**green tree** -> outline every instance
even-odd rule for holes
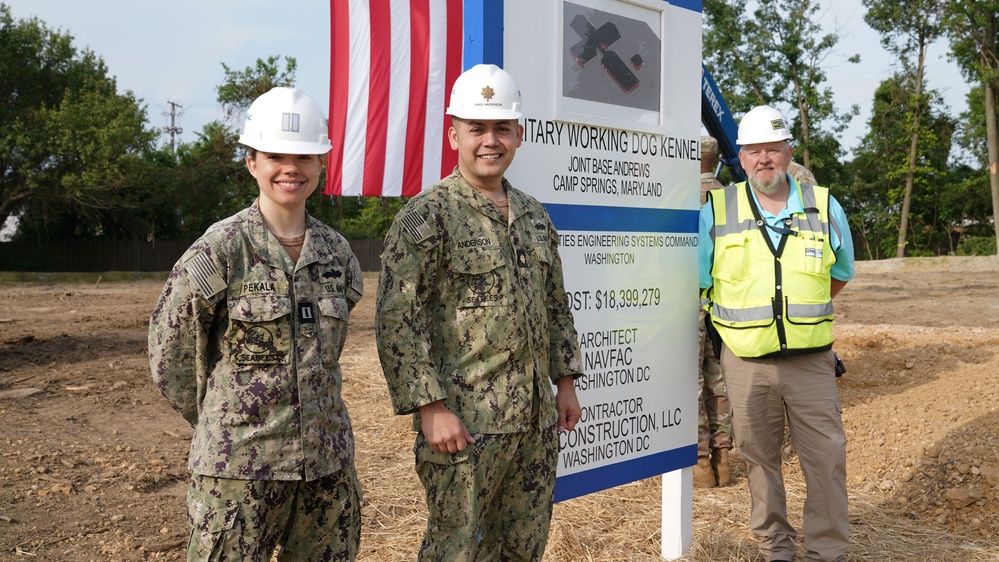
[[[997,93],[999,89],[999,59],[996,52],[997,36],[999,32],[999,2],[976,0],[957,1],[951,0],[945,4],[945,18],[946,32],[950,39],[952,56],[958,63],[964,75],[972,82],[981,86],[977,91],[981,96],[985,125],[984,129],[986,142],[987,167],[992,203],[994,235],[999,240],[999,205],[999,124],[997,120]]]
[[[846,172],[843,159],[846,153],[841,144],[839,135],[841,131],[838,127],[830,130],[813,130],[811,135],[810,144],[811,148],[808,168],[816,178],[820,185],[836,187],[842,184]],[[795,144],[793,158],[799,162],[803,162],[803,147]],[[800,138],[800,123],[795,119],[792,123],[792,133],[796,138]]]
[[[910,166],[911,129],[914,121],[912,113],[917,110],[921,113],[918,150],[913,178],[910,245],[912,253],[922,255],[953,251],[950,236],[952,227],[963,223],[967,216],[966,195],[962,190],[954,189],[948,161],[955,122],[946,112],[941,97],[936,91],[915,87],[913,74],[903,71],[882,82],[875,93],[869,129],[856,151],[856,157],[852,165],[856,175],[853,183],[843,196],[839,196],[848,215],[858,248],[871,260],[894,256],[901,215],[900,210],[906,197]],[[917,95],[922,102],[917,105]]]
[[[909,215],[919,151],[921,107],[924,103],[922,92],[926,56],[929,45],[943,33],[943,4],[941,0],[864,0],[864,6],[868,8],[865,19],[868,24],[882,35],[881,41],[887,50],[897,56],[904,71],[913,75],[913,82],[916,88],[912,100],[909,155],[905,179],[905,191],[901,211],[896,252],[896,257],[904,257]]]
[[[166,178],[168,196],[164,198],[165,212],[158,217],[150,238],[192,240],[203,234],[206,229],[219,220],[235,213],[251,204],[258,194],[257,185],[246,169],[244,147],[237,142],[241,130],[234,124],[256,97],[278,86],[294,86],[296,59],[286,56],[283,70],[276,55],[265,60],[258,58],[254,66],[236,72],[222,62],[225,73],[224,81],[216,87],[217,97],[229,122],[215,121],[205,125],[194,142],[182,144],[178,149],[175,164]]]
[[[103,60],[88,50],[78,51],[72,44],[72,36],[49,29],[37,19],[16,20],[6,4],[0,4],[0,105],[0,225],[12,214],[43,221],[58,216],[57,207],[68,207],[77,218],[92,217],[113,206],[117,192],[131,186],[133,174],[141,165],[141,154],[151,146],[156,134],[147,128],[145,110],[130,91],[119,95],[114,78],[109,77]],[[41,235],[46,228],[34,228]]]
[[[156,179],[149,182],[164,186],[161,191],[148,197],[156,214],[150,222],[149,239],[193,240],[202,235],[212,224],[250,205],[258,194],[257,185],[246,169],[244,147],[238,143],[239,127],[220,121],[214,121],[204,125],[194,142],[180,144],[173,162],[162,162]],[[236,72],[222,62],[225,73],[224,81],[216,87],[217,99],[229,121],[233,121],[246,110],[255,98],[276,86],[293,86],[297,64],[295,58],[285,57],[285,69],[280,68],[279,57],[274,56],[266,60],[258,59],[254,66]]]
[[[222,218],[229,216],[248,206],[258,195],[257,184],[247,171],[242,148],[237,142],[239,133],[216,121],[205,125],[195,142],[183,145],[178,152],[177,175],[177,190],[175,223],[182,239],[192,240],[198,237],[210,226]]]
[[[256,98],[275,87],[289,87],[294,86],[297,67],[297,58],[284,56],[285,68],[281,68],[278,56],[272,56],[264,60],[258,58],[253,67],[247,67],[241,71],[234,71],[226,64],[222,63],[224,70],[224,82],[217,87],[218,100],[221,104],[227,120],[231,122],[241,115]]]
[[[775,58],[766,52],[745,47],[752,38],[749,31],[749,14],[747,10],[747,0],[703,0],[702,57],[725,96],[727,105],[737,112],[744,112],[753,107],[779,98],[778,91],[783,88],[780,69]]]
[[[955,187],[961,190],[967,202],[966,220],[954,230],[960,233],[958,252],[973,255],[989,255],[982,253],[983,248],[991,248],[990,254],[995,254],[996,240],[992,219],[993,213],[989,169],[988,171],[989,153],[987,144],[986,123],[983,88],[980,84],[972,87],[966,96],[967,107],[957,120],[958,126],[955,136],[955,142],[962,150],[954,167],[958,183]]]
[[[723,91],[730,106],[747,110],[753,105],[791,106],[795,111],[796,157],[808,168],[812,167],[813,149],[820,145],[836,149],[834,154],[824,155],[824,159],[838,158],[840,149],[836,139],[825,138],[822,143],[817,143],[816,132],[825,129],[830,136],[843,130],[850,120],[859,110],[855,106],[842,114],[835,109],[832,89],[823,86],[826,79],[824,68],[840,38],[837,32],[824,33],[819,23],[822,8],[815,0],[759,0],[750,15],[747,0],[705,0],[704,58]],[[859,62],[859,54],[847,59],[851,63]]]
[[[309,203],[309,212],[333,227],[349,239],[377,239],[384,238],[396,214],[408,200],[401,197],[335,197],[331,204],[324,198],[312,197]]]
[[[165,162],[159,171],[160,181],[165,187],[158,194],[151,194],[150,201],[156,203],[157,214],[148,238],[163,240],[193,240],[201,236],[212,224],[245,208],[258,196],[258,187],[253,177],[247,172],[243,147],[236,142],[240,133],[215,120],[205,125],[195,141],[179,145],[173,162]]]
[[[962,159],[970,164],[978,165],[984,173],[988,165],[989,157],[988,152],[983,87],[981,84],[972,86],[966,96],[967,109],[960,114],[959,126],[956,136],[956,141],[962,149]],[[987,175],[984,180],[988,183]]]

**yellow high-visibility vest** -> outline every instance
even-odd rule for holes
[[[837,260],[830,241],[829,206],[829,189],[806,184],[797,186],[805,212],[793,214],[778,230],[783,232],[779,243],[774,246],[748,185],[744,182],[708,193],[714,214],[714,224],[710,233],[714,246],[712,270],[713,285],[703,291],[702,297],[714,325],[727,346],[739,357],[800,354],[830,349],[833,341],[833,310],[830,282],[830,269]]]

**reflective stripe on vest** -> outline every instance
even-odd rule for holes
[[[833,308],[830,290],[829,270],[836,259],[830,242],[829,201],[828,189],[810,185],[798,186],[804,212],[792,215],[787,226],[794,234],[784,236],[775,247],[754,214],[754,201],[744,182],[710,194],[715,221],[710,233],[715,248],[712,269],[713,284],[702,296],[709,298],[712,320],[728,347],[739,357],[756,357],[774,354],[795,354],[828,349],[833,342],[832,330]]]

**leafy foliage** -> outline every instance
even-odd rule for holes
[[[218,99],[228,120],[233,120],[244,112],[256,98],[275,87],[289,87],[294,85],[297,66],[297,60],[292,57],[284,57],[285,69],[280,68],[279,57],[271,56],[265,61],[258,58],[254,67],[247,67],[241,71],[235,71],[223,62],[224,80],[222,84],[217,87]]]
[[[958,244],[956,255],[965,256],[973,256],[996,255],[997,251],[995,238],[991,236],[964,236]]]
[[[813,0],[760,0],[754,3],[752,14],[747,0],[704,0],[703,56],[733,111],[744,112],[756,105],[769,105],[779,108],[795,122],[796,156],[808,168],[812,168],[812,153],[819,147],[829,152],[814,155],[822,167],[831,167],[831,161],[839,157],[842,150],[836,137],[859,111],[855,106],[842,113],[835,109],[832,89],[823,85],[826,80],[824,67],[839,41],[838,33],[824,33],[819,22],[822,11],[819,3]],[[847,62],[859,62],[859,55],[853,55]]]
[[[49,29],[37,19],[15,20],[6,4],[0,4],[0,106],[0,225],[12,214],[20,215],[22,224],[42,240],[57,232],[70,232],[79,237],[100,236],[103,231],[99,217],[115,206],[123,191],[134,187],[132,180],[141,165],[141,154],[151,149],[155,134],[147,128],[146,112],[131,92],[119,93],[101,58],[87,50],[79,51],[72,46],[72,37]],[[71,223],[59,225],[60,219]]]
[[[865,19],[871,26],[882,34],[882,44],[891,52],[897,55],[904,72],[911,75],[915,90],[912,100],[912,109],[909,115],[912,122],[909,128],[911,140],[905,172],[905,186],[901,211],[896,257],[903,257],[907,243],[909,213],[912,201],[920,142],[926,142],[921,137],[920,120],[922,116],[921,108],[926,102],[922,94],[924,82],[925,62],[929,46],[942,32],[942,6],[940,0],[863,0],[868,9]]]
[[[333,202],[328,205],[326,200],[313,197],[310,200],[310,213],[331,225],[349,239],[379,239],[384,238],[396,214],[405,204],[407,200],[402,198],[358,197],[360,198],[338,197],[329,201]],[[332,212],[325,211],[332,208]]]
[[[976,0],[961,2],[953,0],[945,3],[944,16],[945,30],[951,41],[951,53],[968,79],[979,86],[972,91],[980,95],[984,129],[986,165],[983,169],[988,182],[991,199],[994,236],[999,238],[999,196],[999,121],[997,113],[997,96],[999,92],[999,60],[997,56],[996,45],[999,38],[999,2]],[[962,142],[966,145],[975,144],[975,136],[979,139],[978,143],[981,147],[979,132],[969,128]]]
[[[911,73],[898,73],[881,83],[875,94],[869,131],[856,151],[854,183],[842,201],[850,219],[857,247],[862,248],[869,258],[878,259],[895,256],[898,231],[908,169],[916,91]],[[951,142],[956,124],[943,110],[942,100],[937,92],[929,89],[924,96],[927,103],[921,104],[920,137],[914,179],[910,249],[910,255],[953,251],[949,238],[951,227],[962,222],[969,216],[963,198],[958,196],[948,164]]]

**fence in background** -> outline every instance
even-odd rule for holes
[[[69,241],[39,244],[30,242],[0,242],[0,271],[59,272],[102,272],[111,271],[144,272],[169,271],[192,242],[172,241]],[[351,240],[350,245],[358,259],[363,271],[379,271],[382,240]]]

